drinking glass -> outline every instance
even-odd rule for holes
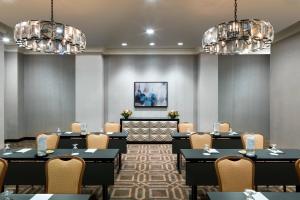
[[[70,155],[79,155],[79,151],[77,145],[79,144],[71,144],[73,145],[72,154]]]
[[[210,149],[208,144],[205,144],[204,147],[204,151],[205,151],[209,153],[209,151]]]
[[[10,147],[10,144],[6,143],[8,144],[5,144],[5,146],[4,150],[3,155],[8,155],[12,154],[12,151]]]
[[[61,135],[61,129],[59,128],[57,128],[57,134],[60,135]]]
[[[271,149],[272,151],[276,151],[277,149],[277,144],[271,144]]]

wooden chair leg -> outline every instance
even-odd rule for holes
[[[283,191],[286,192],[286,185],[283,185]]]
[[[15,193],[17,194],[19,191],[19,185],[16,185],[16,189]]]

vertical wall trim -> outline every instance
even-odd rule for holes
[[[4,108],[4,97],[5,79],[5,72],[4,55],[4,46],[1,40],[0,42],[0,148],[3,148],[4,144]]]

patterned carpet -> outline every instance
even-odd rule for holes
[[[120,173],[115,175],[115,185],[109,188],[109,192],[111,200],[134,200],[132,199],[141,200],[164,200],[168,199],[177,200],[182,200],[189,199],[190,188],[185,185],[184,171],[181,176],[176,169],[176,156],[171,153],[171,144],[128,144],[128,153],[123,156],[123,167]],[[20,186],[19,193],[39,193],[43,192],[43,187],[39,186]],[[198,187],[198,199],[205,200],[206,192],[211,191],[217,191],[219,188],[212,186],[207,186],[205,187]],[[82,192],[88,194],[94,194],[97,199],[101,199],[101,187],[90,187],[88,186],[83,188]],[[21,142],[12,144],[12,147],[33,147],[34,143],[30,141]],[[273,187],[259,187],[258,191],[282,191],[282,187]],[[295,188],[291,186],[286,189],[290,192],[295,191]],[[12,191],[15,187],[10,185],[8,188]]]

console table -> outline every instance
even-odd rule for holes
[[[122,118],[120,120],[121,129],[122,133],[123,131],[128,133],[128,141],[135,142],[171,142],[172,140],[171,134],[176,132],[178,131],[178,127],[179,119],[161,118],[130,118],[126,119]]]

